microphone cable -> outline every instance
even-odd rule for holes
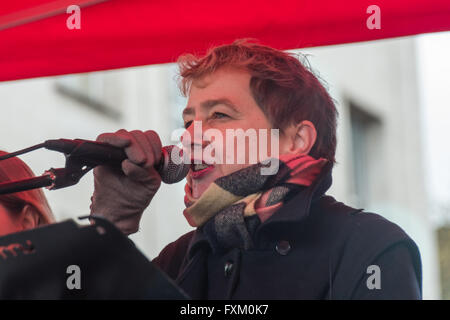
[[[0,156],[0,161],[3,160],[5,160],[20,155],[45,147],[45,143],[41,143],[18,151],[6,154],[2,156]]]

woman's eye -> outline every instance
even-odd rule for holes
[[[213,116],[211,117],[217,119],[228,117],[226,118],[230,117],[226,114],[219,112],[214,112]]]
[[[192,120],[190,121],[185,122],[185,123],[184,125],[185,129],[190,128],[188,127],[192,124]]]

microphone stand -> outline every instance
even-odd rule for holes
[[[83,148],[77,147],[70,153],[65,154],[66,160],[65,167],[47,170],[42,176],[36,177],[15,181],[0,183],[0,195],[7,194],[34,189],[44,187],[50,190],[54,190],[74,185],[88,172],[98,164],[83,158],[84,151]]]
[[[37,177],[16,181],[0,183],[0,195],[13,193],[38,188],[50,186],[53,184],[53,180],[49,174],[44,174],[43,176]]]

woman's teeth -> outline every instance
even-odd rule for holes
[[[208,167],[210,165],[204,164],[195,164],[193,168],[193,171],[199,171],[204,169]]]

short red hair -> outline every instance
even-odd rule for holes
[[[234,67],[247,70],[251,74],[250,90],[256,102],[270,121],[273,127],[281,130],[291,125],[307,119],[313,123],[317,131],[317,139],[309,155],[318,158],[323,157],[335,163],[337,112],[334,102],[316,76],[308,68],[303,65],[295,55],[245,40],[238,40],[233,43],[212,48],[203,58],[188,54],[181,56],[178,60],[181,78],[180,87],[183,94],[187,96],[192,82],[223,67]]]

